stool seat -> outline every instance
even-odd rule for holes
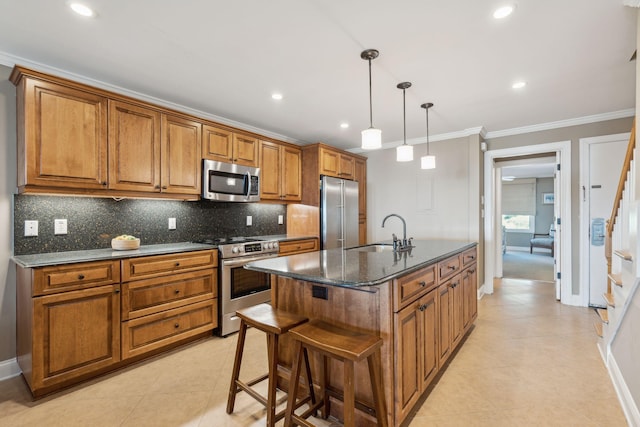
[[[279,361],[278,360],[278,344],[280,335],[285,334],[293,328],[307,322],[308,318],[281,310],[274,309],[270,304],[259,304],[254,306],[242,309],[236,311],[236,315],[240,318],[240,326],[232,376],[230,385],[226,412],[231,414],[234,409],[236,395],[239,391],[244,391],[266,407],[267,411],[266,425],[272,427],[280,419],[284,417],[285,411],[275,412],[276,406],[285,400],[276,401],[276,393]],[[268,373],[246,382],[239,379],[246,333],[249,326],[261,331],[267,335],[268,362]],[[293,395],[293,404],[296,408],[310,401],[315,405],[315,398],[307,352],[303,356],[305,361],[306,375],[306,381],[308,388],[308,395],[296,401],[297,394]],[[268,389],[266,398],[251,387],[266,379],[268,380]],[[299,375],[295,380],[299,382]]]
[[[289,331],[290,337],[294,339],[294,360],[292,368],[291,380],[292,384],[286,410],[285,421],[285,426],[297,425],[312,426],[306,419],[319,408],[323,407],[322,414],[325,419],[329,414],[329,395],[342,398],[344,405],[344,427],[355,427],[355,408],[357,403],[361,406],[365,406],[355,401],[355,394],[354,363],[366,358],[371,384],[376,416],[378,425],[386,427],[388,423],[384,393],[381,376],[380,349],[383,342],[380,337],[339,327],[320,320],[312,320],[294,328]],[[310,408],[301,414],[293,413],[297,406],[293,398],[297,393],[301,359],[305,356],[307,349],[319,353],[322,357],[322,362],[318,365],[321,396]],[[342,393],[330,389],[328,374],[328,357],[341,361],[344,365],[344,389]]]

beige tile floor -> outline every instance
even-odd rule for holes
[[[410,423],[410,427],[423,426],[627,426],[609,378],[596,347],[592,325],[593,313],[590,309],[563,306],[555,301],[551,283],[507,279],[496,284],[496,293],[484,297],[479,303],[479,316],[473,329]],[[234,415],[227,415],[225,411],[228,384],[233,360],[236,340],[235,335],[224,339],[213,337],[32,403],[23,380],[19,377],[0,382],[0,426],[201,426],[264,426],[264,412],[261,406],[243,393],[239,394]],[[243,375],[250,377],[261,373],[266,365],[265,341],[261,333],[249,330]],[[331,425],[323,420],[320,425]]]

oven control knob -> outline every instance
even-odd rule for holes
[[[278,242],[273,242],[273,248],[276,249],[277,249],[279,245],[278,246]]]
[[[240,251],[239,247],[236,246],[232,248],[232,252],[235,254],[239,253]]]
[[[267,248],[269,249],[273,249],[273,243],[269,242],[268,244],[267,242]]]

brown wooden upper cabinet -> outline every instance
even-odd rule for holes
[[[205,125],[203,129],[203,133],[202,158],[206,159],[239,164],[254,167],[258,167],[259,140],[252,136],[240,134],[224,128]]]
[[[260,189],[260,197],[264,200],[274,200],[300,202],[302,197],[302,154],[299,148],[287,144],[283,144],[267,141],[260,141],[260,166],[261,170]]]
[[[20,192],[35,193],[62,193],[92,195],[139,196],[162,193],[167,197],[197,199],[200,191],[202,124],[179,114],[95,88],[16,66],[9,79],[17,86],[18,170],[18,187]]]
[[[44,80],[35,79],[25,76],[16,68],[9,79],[17,86],[18,188],[22,192],[31,187],[54,187],[76,189],[104,189],[107,183],[107,97]]]
[[[355,160],[353,156],[325,147],[320,147],[320,174],[332,176],[347,179],[355,179]]]

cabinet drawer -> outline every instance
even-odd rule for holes
[[[279,255],[289,255],[299,253],[309,252],[318,250],[318,239],[312,238],[314,239],[309,239],[289,241],[284,241],[279,243]]]
[[[122,259],[122,280],[123,282],[172,274],[217,266],[217,255],[215,250],[202,251],[134,258]]]
[[[166,277],[161,277],[124,283],[122,287],[122,319],[127,320],[194,303],[211,299],[217,297],[217,282],[214,268],[173,275]]]
[[[207,331],[213,330],[217,325],[217,299],[213,299],[139,318],[122,322],[122,359],[133,357],[168,345],[186,338],[194,336]]]
[[[465,267],[475,262],[477,257],[477,252],[475,247],[472,249],[470,249],[464,252],[463,253],[461,257],[462,257],[462,266]]]
[[[450,276],[454,274],[459,271],[461,266],[460,261],[460,256],[456,255],[438,263],[439,273],[439,278],[442,279]]]
[[[34,275],[33,296],[74,290],[78,290],[92,287],[115,284],[120,282],[120,265],[119,261],[99,261],[93,262],[55,266],[34,269]]]
[[[394,312],[398,311],[412,301],[417,297],[426,293],[436,285],[436,264],[432,265],[397,279],[394,284]]]

